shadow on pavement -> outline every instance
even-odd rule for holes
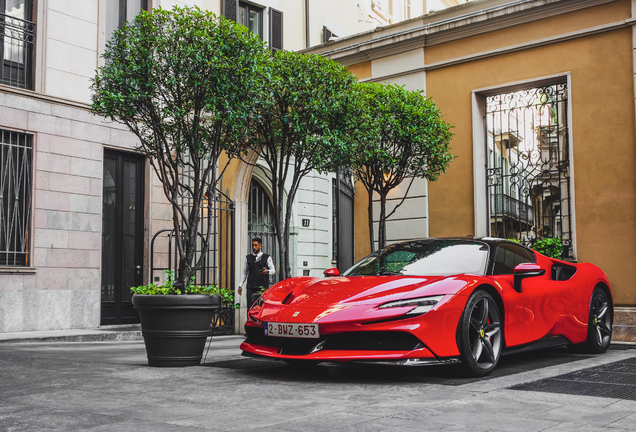
[[[495,370],[490,376],[481,378],[467,378],[462,376],[461,372],[456,365],[432,366],[419,366],[404,367],[384,365],[333,363],[289,365],[281,361],[252,358],[233,359],[206,363],[201,366],[230,369],[255,378],[278,381],[303,382],[309,381],[362,383],[383,382],[416,382],[455,386],[481,381],[586,359],[592,356],[569,353],[566,347],[562,347],[503,356]]]

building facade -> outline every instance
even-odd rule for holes
[[[597,264],[607,273],[613,289],[616,317],[615,340],[636,340],[636,288],[628,270],[636,261],[636,239],[633,234],[636,220],[635,121],[634,65],[636,4],[628,0],[527,0],[515,1],[486,0],[473,2],[337,41],[333,46],[319,46],[306,51],[321,54],[348,66],[361,81],[392,82],[425,92],[444,113],[444,120],[454,125],[450,152],[456,156],[447,173],[434,183],[421,182],[387,228],[392,242],[421,235],[434,237],[460,235],[497,236],[531,243],[535,238],[558,237],[564,242],[564,258]],[[367,254],[366,194],[356,194],[356,259]]]
[[[164,279],[162,268],[169,267],[175,253],[164,238],[172,227],[170,207],[147,161],[134,152],[138,140],[121,125],[90,114],[91,79],[104,60],[101,56],[113,31],[145,9],[196,6],[237,21],[259,34],[272,50],[297,50],[324,43],[333,44],[335,40],[423,13],[424,3],[407,1],[267,0],[252,2],[217,0],[0,0],[0,58],[3,62],[0,74],[0,332],[97,327],[103,325],[137,322],[128,287]],[[353,249],[337,251],[348,243],[339,240],[338,231],[352,236],[352,188],[345,176],[313,174],[304,179],[294,207],[292,253],[295,258],[294,274],[318,275],[348,254],[353,261]],[[226,174],[217,195],[219,219],[232,217],[233,223],[221,222],[224,231],[217,234],[211,266],[218,271],[205,281],[236,287],[251,235],[266,237],[268,252],[275,254],[270,216],[271,206],[264,167],[234,162]],[[238,314],[237,329],[245,316]]]

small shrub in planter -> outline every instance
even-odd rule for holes
[[[161,367],[192,366],[200,363],[207,338],[210,332],[210,325],[221,304],[221,297],[216,286],[202,286],[194,285],[192,278],[185,289],[185,295],[174,285],[174,272],[168,271],[166,281],[160,285],[152,284],[130,288],[135,294],[132,299],[134,307],[139,311],[143,336],[146,348],[149,365]]]

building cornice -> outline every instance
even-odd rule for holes
[[[52,96],[44,94],[38,92],[0,84],[0,93],[10,94],[30,98],[44,102],[53,103],[86,110],[90,110],[90,105],[88,104],[71,100]]]
[[[351,65],[380,58],[423,47],[435,45],[527,23],[604,4],[613,2],[618,0],[518,0],[511,2],[459,15],[400,31],[398,24],[394,33],[357,42],[333,50],[321,52],[320,55],[327,57],[344,65]],[[384,27],[383,31],[389,30]],[[426,16],[422,18],[426,21]]]
[[[381,82],[402,76],[420,72],[424,72],[445,67],[451,66],[501,55],[566,41],[602,33],[619,29],[631,27],[636,24],[636,20],[631,19],[585,29],[547,38],[540,39],[506,47],[482,52],[429,64],[422,67],[405,70],[398,73],[371,78],[361,79],[360,82]]]

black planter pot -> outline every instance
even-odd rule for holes
[[[172,367],[195,366],[200,364],[213,315],[219,309],[221,302],[220,296],[196,295],[139,295],[135,294],[132,300],[134,306],[139,312],[142,332],[146,348],[149,366],[160,367]]]

